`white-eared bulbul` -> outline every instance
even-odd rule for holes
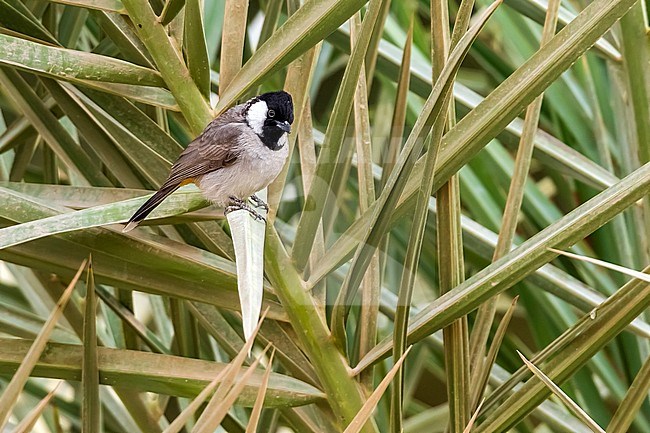
[[[239,209],[245,209],[258,219],[264,219],[247,201],[249,197],[259,206],[268,209],[267,205],[253,194],[269,185],[279,174],[288,155],[288,136],[294,119],[292,97],[283,91],[262,94],[231,108],[213,120],[198,137],[191,142],[173,165],[168,178],[159,190],[136,211],[127,224],[123,231],[131,231],[156,207],[169,195],[181,186],[190,183],[195,183],[207,199],[216,205],[225,206],[225,213]]]

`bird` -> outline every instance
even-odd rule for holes
[[[292,95],[282,90],[261,94],[229,109],[210,122],[201,134],[192,141],[180,155],[172,167],[168,177],[159,190],[136,211],[125,226],[123,232],[132,230],[167,197],[180,187],[190,183],[196,184],[207,200],[214,204],[225,208],[225,214],[240,209],[246,210],[257,220],[266,220],[248,202],[249,197],[258,207],[268,211],[268,205],[254,194],[270,184],[280,173],[288,156],[288,138],[294,118]]]

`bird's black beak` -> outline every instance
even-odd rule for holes
[[[286,121],[282,121],[284,122],[276,122],[277,127],[283,131],[287,133],[290,133],[291,131],[291,125]]]

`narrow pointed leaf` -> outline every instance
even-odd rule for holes
[[[289,317],[298,339],[305,353],[311,361],[321,384],[330,399],[333,411],[342,419],[351,422],[365,401],[365,395],[354,379],[350,375],[349,365],[336,346],[320,312],[320,307],[315,299],[307,292],[303,282],[293,265],[277,234],[272,231],[267,231],[267,247],[265,258],[265,271]],[[363,432],[374,432],[373,426],[368,426]]]
[[[581,420],[595,433],[606,433],[603,429],[589,417],[587,413],[581,408],[558,386],[539,369],[524,357],[524,355],[517,351],[520,357],[525,364],[546,386],[550,388],[557,397]]]
[[[313,243],[331,185],[335,167],[343,142],[354,100],[355,91],[374,25],[380,12],[380,0],[373,0],[370,4],[368,13],[365,17],[350,60],[345,70],[341,85],[337,94],[332,118],[329,120],[324,142],[318,157],[315,176],[305,201],[304,209],[298,225],[292,256],[297,266],[301,270],[305,268]]]
[[[220,400],[227,393],[240,370],[243,362],[247,354],[249,355],[255,338],[265,317],[261,318],[253,330],[252,338],[247,341],[233,359],[231,363],[217,375],[181,413],[180,413],[163,433],[175,433],[181,430],[186,422],[190,419],[207,398],[212,394],[211,402],[215,397]],[[213,394],[215,390],[220,394]],[[205,407],[204,412],[209,408]],[[254,368],[249,369],[254,371]]]
[[[472,372],[471,382],[472,398],[471,408],[475,408],[476,412],[480,411],[480,407],[485,400],[481,399],[487,388],[490,373],[497,359],[497,355],[505,338],[507,329],[513,316],[518,299],[518,296],[516,296],[501,320],[498,326],[487,354],[475,368]],[[475,412],[474,416],[478,415]]]
[[[410,134],[399,158],[394,170],[391,174],[382,193],[375,203],[374,209],[368,209],[372,216],[367,223],[367,229],[359,243],[349,272],[338,296],[334,309],[348,309],[361,281],[370,260],[381,240],[388,231],[392,213],[406,184],[407,178],[423,146],[423,141],[429,133],[435,119],[447,109],[446,96],[451,90],[453,81],[451,79],[457,71],[471,44],[485,24],[500,2],[496,1],[482,13],[470,30],[465,34],[457,46],[449,56],[449,60],[445,65]]]
[[[477,419],[484,401],[483,399],[478,405],[474,413],[469,421],[467,426],[463,431],[463,433],[471,433],[472,430]]]
[[[36,268],[71,276],[68,263],[86,253],[92,253],[96,260],[95,274],[98,281],[121,287],[162,294],[169,294],[212,304],[227,305],[232,309],[239,309],[239,302],[235,293],[235,267],[234,263],[205,251],[158,236],[135,233],[124,236],[120,231],[101,228],[87,228],[79,233],[65,233],[36,242],[30,242],[8,249],[0,249],[0,254],[14,262],[21,263],[26,259],[32,266],[35,262],[29,258],[37,255]],[[75,213],[7,190],[0,189],[0,195],[6,206],[0,208],[2,217],[10,221],[23,222],[27,214],[34,218],[55,218],[58,213],[61,218],[74,217]],[[123,208],[115,214],[109,211],[87,221],[88,225],[103,224],[120,214],[126,220],[140,204],[133,202],[125,206],[118,201],[114,209]],[[286,317],[276,305],[271,306],[270,316],[276,319]],[[165,201],[174,207],[175,196],[183,203],[188,198],[177,192]],[[265,304],[271,305],[273,297],[269,292]],[[199,193],[188,193],[195,195],[195,199],[204,201]],[[17,236],[26,236],[19,228]],[[0,229],[9,231],[19,226]],[[132,251],[126,257],[123,251]],[[163,255],[155,251],[166,251]],[[166,258],[162,263],[160,257]]]
[[[265,375],[264,376],[263,381],[259,389],[256,401],[249,418],[248,423],[246,430],[246,433],[254,433],[256,432],[264,402],[266,397],[266,391],[268,386],[268,382],[272,369],[275,350],[270,355]]]
[[[476,274],[454,289],[430,304],[412,321],[409,330],[409,341],[416,341],[476,308],[482,301],[511,286],[536,269],[553,259],[554,253],[548,251],[547,247],[570,245],[581,239],[601,226],[646,194],[650,185],[650,164],[646,164],[614,186],[609,188],[537,234],[502,258]],[[356,367],[363,368],[386,354],[391,346],[390,340],[384,340]],[[467,293],[473,293],[472,297],[467,297]],[[517,262],[516,266],[510,265]]]
[[[515,236],[524,195],[526,182],[528,178],[534,146],[534,136],[538,127],[543,101],[543,94],[541,94],[527,107],[521,136],[517,150],[517,155],[505,205],[497,243],[494,254],[493,260],[499,259],[510,250]],[[484,354],[489,332],[495,317],[497,297],[493,297],[479,307],[470,342],[471,352],[471,365],[476,366],[480,364]],[[550,0],[539,46],[545,46],[555,33],[560,0]]]
[[[214,391],[219,385],[223,378],[227,373],[229,369],[223,369],[185,408],[163,432],[164,433],[177,433],[183,429],[185,424],[197,411],[200,407]]]
[[[410,346],[397,361],[370,396],[362,408],[354,419],[346,428],[344,433],[356,433],[360,432],[362,427],[370,418],[374,410],[380,399],[395,375],[399,372],[402,365],[411,348]]]
[[[577,323],[566,331],[544,350],[543,356],[536,356],[533,361],[539,364],[543,363],[546,374],[556,382],[561,384],[584,365],[584,361],[591,358],[622,331],[629,322],[647,308],[650,303],[650,285],[640,280],[633,280],[622,287],[597,308],[583,316]],[[476,430],[483,432],[495,429],[506,429],[524,417],[551,392],[541,381],[531,379],[511,394],[503,403],[503,410],[489,415]],[[495,396],[502,395],[524,377],[526,369],[522,367],[506,383],[487,398],[484,411],[491,407]]]
[[[413,41],[413,21],[411,21],[402,56],[397,83],[397,90],[394,111],[392,117],[389,141],[388,145],[386,149],[382,169],[382,180],[381,184],[384,185],[396,163],[401,148],[404,133],[407,110],[407,99],[410,85],[411,73],[411,57]]]
[[[644,363],[642,368],[638,372],[625,397],[614,414],[606,429],[610,433],[624,433],[629,431],[633,421],[639,410],[646,400],[650,387],[650,357]]]
[[[120,202],[118,202],[54,216],[38,220],[0,229],[1,240],[0,249],[7,248],[44,237],[68,232],[83,229],[121,223],[128,219],[144,201],[141,197]],[[200,208],[206,205],[205,200],[199,192],[190,192],[175,195],[176,200],[166,200],[164,205],[157,208],[156,212],[157,216],[168,216]]]
[[[34,427],[41,415],[52,399],[55,395],[57,390],[58,390],[59,384],[57,384],[54,389],[47,394],[20,422],[13,431],[13,433],[29,433],[33,431]]]
[[[98,355],[101,384],[138,392],[148,392],[192,398],[199,394],[228,364],[218,363],[210,361],[136,351],[98,347]],[[47,356],[37,361],[33,376],[40,377],[59,378],[65,380],[80,381],[83,350],[82,346],[53,343],[49,342]],[[303,382],[282,374],[272,373],[267,394],[266,407],[300,406],[325,399],[322,391]],[[3,349],[0,355],[0,373],[9,374],[18,368],[30,348],[31,341],[12,339],[0,339]],[[240,396],[237,404],[250,407],[254,404],[264,372],[256,371]]]
[[[541,0],[505,0],[506,4],[540,24],[543,25],[548,6],[548,2]],[[616,62],[621,62],[621,54],[618,48],[605,38],[601,37],[593,46],[599,51],[601,55],[605,56]],[[560,7],[558,17],[558,27],[562,28],[575,19],[575,13],[564,7]]]
[[[373,145],[370,126],[368,92],[365,60],[361,67],[354,97],[354,104],[353,108],[357,166],[359,189],[359,210],[366,210],[376,199],[374,179],[372,170],[373,164]],[[355,338],[358,342],[356,360],[364,356],[376,343],[379,302],[381,288],[379,255],[377,253],[373,258],[368,271],[361,285],[361,305],[359,315],[359,325],[357,329]],[[361,28],[361,14],[357,13],[351,20],[352,36],[355,42],[360,38],[359,32]],[[373,385],[371,372],[360,379],[367,389],[371,389]],[[367,52],[365,58],[372,57],[371,53]],[[375,30],[379,20],[379,16],[375,24]],[[381,16],[381,9],[378,15]]]
[[[82,150],[54,116],[46,107],[28,83],[14,70],[5,67],[0,69],[0,83],[3,87],[3,92],[7,92],[43,138],[61,161],[63,161],[69,170],[76,172],[86,178],[88,182],[96,186],[110,186],[110,183],[102,173],[97,171],[90,157]]]
[[[119,0],[49,0],[54,3],[58,3],[63,4],[81,7],[83,8],[94,9],[113,12],[118,13],[125,13],[125,11],[121,1]]]
[[[178,14],[182,9],[185,4],[185,0],[167,0],[165,4],[164,8],[160,17],[160,22],[165,26],[169,24]]]
[[[92,433],[100,431],[100,413],[101,407],[99,389],[99,374],[97,354],[96,304],[96,298],[92,262],[92,258],[89,260],[86,287],[86,293],[84,319],[83,344],[84,349],[82,365],[82,386],[83,390],[82,407],[82,432]]]
[[[223,398],[219,398],[219,394],[215,393],[193,429],[193,433],[210,433],[216,430],[244,387],[247,381],[255,370],[266,353],[270,346],[267,346],[263,351],[248,368],[248,370],[244,373]]]
[[[538,130],[535,139],[535,157],[554,168],[563,171],[568,175],[599,188],[610,186],[618,180],[614,175],[543,130]],[[382,40],[379,47],[378,69],[397,80],[402,63],[401,59],[402,55],[398,48],[385,40]],[[431,65],[416,58],[411,63],[411,91],[424,98],[428,96],[432,84],[430,71]],[[457,81],[454,86],[454,96],[457,103],[469,110],[476,108],[485,98]],[[505,143],[511,142],[521,136],[524,121],[516,116],[501,132],[499,136],[506,138]],[[336,46],[341,49],[349,49],[346,45],[342,45],[335,39]],[[421,158],[418,164],[423,164],[425,159]]]
[[[247,210],[239,210],[228,213],[227,217],[231,231],[235,255],[235,259],[237,270],[237,286],[240,300],[245,340],[253,338],[255,328],[259,320],[263,297],[264,257],[265,222],[261,222],[253,218]],[[257,211],[265,215],[264,211],[258,207]]]
[[[255,336],[258,332],[266,316],[266,311],[260,319],[253,331],[252,338],[248,339],[244,345],[228,366],[219,386],[213,394],[204,411],[197,421],[192,432],[200,432],[204,431],[209,432],[214,431],[218,426],[221,420],[234,401],[234,399],[229,404],[223,405],[225,399],[230,395],[234,387],[238,387],[237,396],[241,391],[243,377],[239,376],[239,381],[236,380],[245,359],[250,355]],[[260,358],[257,358],[255,363],[251,365],[245,375],[248,379],[248,373],[254,371],[257,364]],[[214,414],[218,411],[223,414]],[[264,354],[269,346],[264,349]],[[216,424],[213,422],[217,420]]]
[[[184,41],[186,45],[186,59],[189,71],[194,81],[204,97],[209,101],[210,93],[210,66],[208,56],[202,16],[202,2],[198,0],[186,0],[185,4],[184,31]]]
[[[68,49],[44,45],[6,35],[0,34],[0,64],[13,67],[54,78],[66,80],[72,78],[108,82],[118,84],[126,84],[150,86],[165,86],[159,72],[121,60],[110,57]]]
[[[447,179],[481,149],[509,123],[537,96],[566,69],[572,64],[635,3],[635,0],[596,0],[588,5],[583,12],[558,33],[523,65],[512,74],[479,105],[466,116],[448,133],[444,136],[439,162],[441,169],[435,188]]]
[[[213,118],[212,111],[208,102],[203,96],[191,77],[180,52],[169,37],[165,28],[159,21],[152,8],[148,2],[142,2],[135,0],[125,0],[123,3],[131,19],[134,23],[136,31],[149,51],[165,82],[174,96],[193,133],[198,135]]]
[[[553,248],[549,248],[549,251],[568,257],[579,260],[591,263],[605,268],[610,269],[641,280],[648,282],[650,282],[650,275],[642,272],[637,271],[621,266],[601,260],[583,256],[560,250]]]
[[[124,158],[115,147],[108,136],[97,129],[97,123],[87,111],[85,107],[77,96],[81,92],[72,92],[68,93],[66,89],[53,80],[42,78],[41,81],[64,112],[73,122],[77,128],[78,132],[89,142],[93,142],[93,148],[102,161],[124,186],[136,188],[142,187],[142,183],[132,171]]]
[[[57,40],[52,35],[50,31],[39,21],[38,21],[29,8],[28,8],[20,1],[0,0],[0,20],[6,28],[21,34],[26,35],[31,39],[43,41],[54,45],[58,45]]]
[[[75,276],[65,290],[48,318],[41,331],[25,352],[23,357],[19,358],[19,365],[8,385],[4,389],[0,401],[0,427],[4,428],[14,406],[25,384],[31,375],[34,368],[38,363],[41,355],[47,344],[50,335],[62,314],[65,307],[86,264],[85,260],[79,268]]]
[[[169,354],[170,352],[159,339],[156,334],[151,331],[135,317],[135,315],[128,308],[101,286],[97,286],[95,289],[97,294],[108,307],[112,309],[120,319],[136,333],[149,347],[154,353]]]
[[[231,105],[249,89],[261,81],[266,76],[288,64],[317,43],[324,39],[350,17],[365,4],[367,0],[339,0],[323,2],[319,0],[308,0],[264,43],[246,63],[229,85],[227,91],[221,94],[221,98],[216,108],[216,112],[221,112]]]
[[[219,93],[222,100],[226,90],[236,75],[242,67],[244,46],[246,35],[248,11],[249,4],[248,0],[226,0],[222,34],[219,85]]]
[[[142,41],[138,38],[128,18],[124,16],[125,11],[120,1],[120,6],[123,12],[111,11],[95,12],[93,15],[98,18],[102,29],[115,45],[119,48],[125,59],[142,66],[153,68],[154,64]]]

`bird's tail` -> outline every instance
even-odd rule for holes
[[[135,213],[130,219],[125,227],[124,226],[123,232],[127,232],[135,228],[143,220],[168,196],[181,186],[181,183],[176,183],[172,184],[166,184],[144,203]]]

